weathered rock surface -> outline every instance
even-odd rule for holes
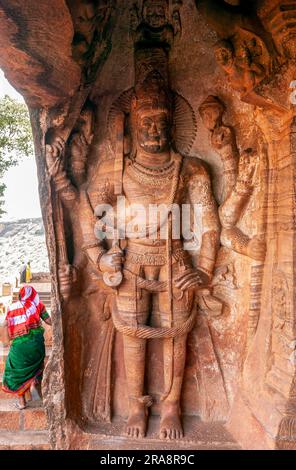
[[[0,65],[11,84],[23,95],[30,106],[51,106],[72,96],[79,86],[81,73],[79,67],[71,57],[71,44],[73,36],[73,26],[69,11],[64,0],[55,0],[51,2],[43,1],[37,2],[28,0],[25,7],[23,2],[19,0],[0,3],[0,33],[1,37],[0,54]]]

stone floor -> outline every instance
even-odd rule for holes
[[[49,449],[49,440],[47,428],[47,421],[44,409],[41,401],[33,401],[29,403],[27,408],[23,410],[17,409],[15,405],[16,400],[13,398],[0,398],[0,450],[11,449]]]
[[[86,444],[86,448],[94,450],[100,449],[103,450],[122,450],[126,449],[153,450],[176,450],[180,449],[187,450],[238,450],[241,448],[226,429],[223,423],[205,423],[196,417],[185,417],[183,421],[185,437],[179,441],[159,441],[158,437],[159,423],[159,417],[153,415],[149,420],[149,425],[146,438],[135,440],[127,438],[123,435],[124,431],[125,421],[118,419],[113,419],[112,425],[96,426],[85,428],[84,439]]]
[[[0,450],[50,450],[49,440],[47,431],[22,431],[14,432],[0,431]]]

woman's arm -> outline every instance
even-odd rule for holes
[[[51,318],[47,311],[44,311],[40,316],[43,321],[47,324],[49,325],[53,325],[52,324]]]
[[[3,330],[4,334],[3,335],[4,343],[7,344],[11,341],[10,340],[8,332],[8,324],[7,320],[5,320],[2,325]]]
[[[49,317],[45,319],[44,322],[49,325],[52,325],[52,321],[50,316],[47,316]]]

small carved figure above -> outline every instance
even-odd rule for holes
[[[181,33],[181,26],[180,9],[182,5],[182,1],[174,0],[144,0],[134,4],[130,12],[131,16],[130,26],[133,37],[135,43],[147,43],[155,41],[161,42],[170,46],[174,38],[174,37]]]
[[[254,37],[238,38],[218,41],[214,47],[215,54],[217,62],[224,70],[228,76],[229,82],[233,89],[239,92],[242,97],[243,97],[252,91],[256,85],[262,81],[268,72],[268,65],[264,54],[263,45],[258,38],[253,36]]]

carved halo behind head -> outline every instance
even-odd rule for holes
[[[125,139],[125,154],[129,154],[133,158],[135,152],[131,141],[135,138],[135,123],[137,111],[143,107],[148,106],[159,109],[165,109],[169,112],[172,129],[171,133],[172,137],[172,145],[175,150],[182,155],[186,155],[190,152],[196,136],[197,130],[196,120],[194,112],[187,100],[179,94],[167,88],[164,82],[158,81],[159,77],[154,70],[143,83],[122,93],[110,108],[108,119],[109,136],[112,148],[114,149],[115,135],[115,126],[116,117],[120,114],[124,114],[125,118],[125,127],[124,131]]]

